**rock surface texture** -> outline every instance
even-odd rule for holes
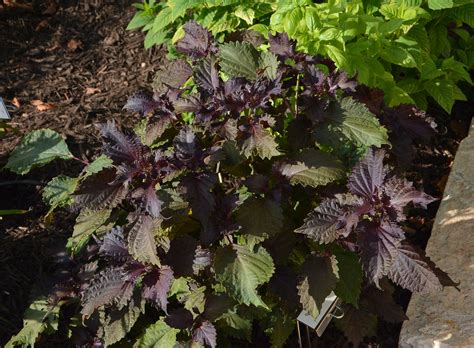
[[[469,136],[461,142],[446,186],[444,194],[426,250],[427,255],[456,282],[460,282],[459,291],[452,287],[447,287],[441,292],[428,295],[414,294],[409,305],[407,314],[410,319],[404,323],[400,337],[399,347],[408,348],[474,347],[474,194],[474,122],[472,122]]]

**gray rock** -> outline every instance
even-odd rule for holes
[[[461,347],[474,347],[474,173],[474,122],[471,126],[470,135],[462,141],[457,153],[434,224],[432,234],[426,249],[427,255],[456,282],[460,282],[459,291],[452,287],[445,288],[442,292],[426,295],[413,294],[407,313],[410,320],[404,323],[400,337],[399,346],[404,347],[428,348]]]

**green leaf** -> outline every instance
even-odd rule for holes
[[[72,195],[75,190],[78,183],[78,178],[74,178],[63,175],[59,175],[48,182],[43,191],[42,197],[44,202],[50,207],[48,215],[55,209],[59,207],[64,207],[70,205],[74,203],[74,199]]]
[[[145,302],[141,300],[141,304],[138,306],[132,303],[120,310],[112,311],[107,317],[105,322],[103,326],[104,334],[104,343],[106,347],[111,345],[123,339],[130,331],[133,327],[140,316],[144,313],[145,309]]]
[[[61,135],[54,131],[49,129],[42,129],[40,130],[34,131],[25,136],[20,144],[13,151],[5,167],[18,174],[22,175],[26,174],[34,167],[44,165],[56,159],[71,159],[73,157]]]
[[[445,80],[435,80],[433,81],[427,81],[424,85],[429,95],[434,98],[435,101],[448,113],[450,113],[454,102],[454,91],[453,86],[451,81]]]
[[[300,184],[304,186],[318,187],[342,178],[345,176],[345,171],[341,162],[329,154],[320,151],[316,149],[305,149],[295,156],[296,164],[284,164],[282,167],[282,174],[290,179],[290,183],[293,185]]]
[[[307,24],[305,22],[305,14],[302,8],[298,7],[296,7],[286,13],[283,19],[283,27],[285,32],[287,32],[290,37],[293,37],[296,33],[301,23]]]
[[[332,45],[326,45],[325,48],[326,46],[327,53],[329,56],[334,62],[338,68],[342,69],[346,69],[351,65],[348,62],[344,51]]]
[[[428,7],[433,10],[437,10],[449,8],[452,8],[454,4],[453,5],[453,0],[428,0]]]
[[[250,342],[251,338],[252,328],[252,321],[239,315],[235,310],[230,310],[225,313],[218,319],[217,323],[219,327],[222,327],[224,333],[232,337],[241,339],[245,339]]]
[[[162,318],[156,322],[148,327],[145,332],[136,342],[133,346],[135,348],[169,348],[174,346],[176,342],[176,336],[179,332],[179,330],[171,327],[166,324]]]
[[[405,67],[411,68],[417,66],[416,62],[412,55],[408,51],[408,50],[392,43],[390,46],[385,47],[380,51],[380,55],[385,61]]]
[[[259,198],[251,197],[242,204],[237,211],[236,216],[236,220],[242,227],[242,233],[268,237],[277,234],[283,226],[283,220],[284,218],[282,208],[272,200],[267,198]]]
[[[185,309],[186,309],[192,313],[196,317],[204,312],[205,304],[206,300],[205,296],[206,286],[202,286],[189,292],[186,297],[184,304]]]
[[[298,286],[298,293],[300,297],[300,301],[305,311],[314,318],[316,318],[326,297],[336,288],[337,278],[334,272],[332,259],[326,257],[312,256],[302,265],[302,280]]]
[[[291,317],[283,310],[277,306],[273,310],[270,316],[270,327],[265,330],[265,332],[270,338],[270,343],[272,348],[279,348],[283,347],[288,340],[295,328],[295,320]]]
[[[357,307],[362,285],[363,277],[363,273],[358,256],[354,253],[345,250],[341,248],[338,248],[333,251],[337,261],[339,279],[334,291],[337,296],[341,298],[344,302],[349,303]]]
[[[257,50],[250,44],[238,42],[232,42],[221,45],[220,49],[220,54],[221,60],[220,65],[223,72],[232,77],[244,77],[254,81],[257,77],[257,71],[259,64],[259,55]]]
[[[20,332],[11,338],[6,344],[5,348],[12,348],[20,346],[23,347],[34,347],[37,338],[42,332],[51,333],[58,329],[59,310],[59,306],[51,306],[48,302],[46,297],[39,297],[33,301],[29,308],[24,313],[23,327]]]
[[[278,59],[276,55],[272,53],[267,51],[268,52],[262,52],[260,56],[259,63],[259,68],[265,71],[265,75],[270,79],[275,79],[277,76],[278,69],[279,63]]]
[[[128,248],[131,256],[136,260],[143,263],[147,263],[160,266],[160,261],[157,255],[156,242],[154,236],[155,227],[155,222],[149,215],[139,215],[133,224],[129,231],[127,239],[128,243]]]
[[[192,9],[197,7],[201,5],[201,4],[205,2],[204,0],[168,0],[167,2],[169,6],[171,9],[171,15],[173,23],[176,19],[185,15],[188,9]]]
[[[456,19],[456,20],[461,21],[467,24],[471,27],[474,27],[474,4],[471,3],[464,6],[458,7],[455,8],[450,11],[450,15]]]
[[[234,12],[235,16],[245,21],[248,25],[252,25],[255,18],[255,11],[251,8],[246,5],[242,5],[237,7]]]
[[[110,217],[111,210],[106,209],[95,211],[85,209],[81,211],[76,220],[72,236],[68,239],[66,247],[72,254],[76,254],[86,245],[93,233],[99,230],[106,230],[109,228],[104,225]]]
[[[24,214],[28,212],[29,212],[29,210],[13,209],[9,209],[5,210],[0,210],[0,216],[13,215],[19,215]]]
[[[148,14],[144,12],[137,12],[129,23],[127,27],[126,26],[126,30],[131,30],[139,28],[144,26],[151,22],[154,18]]]
[[[350,97],[345,97],[338,103],[331,108],[327,114],[328,120],[343,134],[351,141],[356,144],[362,146],[375,146],[379,147],[383,144],[389,144],[387,130],[382,126],[380,124],[377,118],[369,111],[365,105],[356,101]]]
[[[113,162],[110,158],[105,155],[101,155],[88,165],[85,169],[86,176],[89,176],[93,174],[99,173],[103,169],[108,168],[113,166]]]
[[[274,263],[269,253],[261,246],[257,247],[256,251],[250,250],[247,246],[233,245],[218,249],[215,256],[214,264],[216,280],[222,283],[232,297],[241,303],[247,305],[254,304],[252,305],[268,308],[258,294],[257,287],[269,281],[274,271]]]

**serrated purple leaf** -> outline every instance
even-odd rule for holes
[[[200,58],[204,57],[208,55],[212,49],[212,38],[210,32],[195,21],[188,21],[183,27],[185,34],[183,38],[179,40],[176,44],[176,50],[181,53],[185,54],[193,58]]]
[[[178,59],[176,60],[168,61],[160,67],[155,76],[153,83],[153,88],[156,94],[158,95],[167,93],[170,90],[176,90],[183,86],[183,85],[189,78],[193,72],[192,68],[184,60]]]
[[[100,273],[94,278],[89,286],[85,290],[82,296],[82,305],[83,307],[81,312],[84,317],[88,317],[93,313],[95,309],[103,305],[106,305],[121,300],[121,296],[128,295],[126,284],[122,268],[118,267],[116,268],[109,268]]]
[[[399,252],[397,258],[389,270],[388,275],[391,280],[402,287],[413,292],[418,292],[425,294],[442,290],[442,286],[438,278],[425,260],[424,257],[417,253],[411,246],[404,244],[398,248]]]
[[[360,248],[361,261],[368,278],[378,286],[380,279],[388,273],[399,254],[398,248],[400,247],[401,242],[404,238],[404,232],[398,226],[385,222],[380,225],[376,223],[367,223],[359,224],[358,237],[358,244]]]
[[[116,178],[116,172],[115,168],[107,168],[98,173],[85,178],[79,185],[74,194],[75,199],[75,203],[82,207],[93,209],[101,209],[106,208],[110,209],[116,207],[125,197],[128,192],[127,185],[122,183],[113,183]]]
[[[296,43],[295,41],[289,39],[288,34],[284,33],[278,33],[275,35],[269,34],[268,40],[270,44],[270,52],[282,57],[283,58],[290,58],[294,56]]]
[[[207,345],[212,348],[216,348],[217,333],[216,329],[211,322],[206,320],[202,322],[195,327],[193,331],[193,341],[203,345]]]
[[[342,235],[347,236],[358,222],[357,214],[351,214],[352,212],[350,208],[342,203],[340,199],[335,198],[325,200],[306,217],[303,225],[294,231],[298,233],[304,234],[317,242],[325,244],[333,242]]]
[[[127,247],[125,239],[123,233],[123,227],[114,227],[110,233],[106,234],[101,245],[100,246],[99,253],[114,260],[120,261],[124,261],[130,257]]]
[[[168,305],[167,295],[174,277],[173,272],[170,267],[164,266],[159,269],[155,269],[144,277],[143,282],[143,288],[142,293],[144,298],[150,301],[156,305],[160,309],[167,312],[167,303]]]
[[[104,147],[104,153],[113,160],[115,164],[120,164],[124,162],[128,163],[132,163],[143,157],[145,150],[138,137],[134,136],[126,135],[117,129],[114,122],[109,122],[100,126],[102,136],[105,142]]]
[[[144,116],[151,112],[155,110],[159,107],[161,103],[153,98],[143,93],[139,93],[129,98],[127,102],[123,108],[130,111],[134,112],[138,112]]]
[[[416,190],[413,186],[413,183],[403,179],[395,177],[392,177],[386,181],[383,188],[384,192],[390,199],[390,204],[397,212],[401,213],[404,207],[410,202],[416,205],[420,205],[425,208],[430,203],[436,200],[436,199],[421,191]]]
[[[380,186],[382,186],[385,176],[383,161],[385,153],[383,150],[377,150],[369,149],[366,157],[355,166],[349,179],[349,191],[352,193],[370,200],[377,192]]]

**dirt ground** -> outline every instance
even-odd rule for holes
[[[17,99],[20,104],[20,110],[12,116],[11,125],[17,128],[21,135],[40,128],[51,128],[63,134],[73,153],[79,157],[91,158],[99,144],[95,124],[113,119],[127,127],[135,124],[138,118],[122,110],[127,98],[151,82],[153,73],[163,56],[162,50],[154,49],[145,51],[143,47],[143,35],[138,31],[129,32],[124,29],[134,13],[129,1],[100,0],[62,1],[61,5],[51,9],[52,1],[42,1],[31,9],[16,9],[7,13],[0,13],[0,97],[10,100]],[[0,209],[30,209],[29,213],[16,217],[4,217],[0,222],[0,346],[21,327],[23,312],[28,304],[31,287],[50,268],[51,256],[63,246],[76,216],[67,212],[60,212],[51,226],[46,226],[42,218],[47,210],[41,200],[41,188],[52,177],[60,173],[76,175],[82,166],[59,161],[21,177],[0,170]],[[0,140],[0,167],[5,165],[10,151],[20,141],[21,137],[13,134]]]
[[[159,49],[143,50],[143,36],[139,31],[127,32],[125,28],[134,11],[129,1],[97,0],[61,0],[59,6],[52,0],[35,2],[33,7],[7,13],[0,12],[0,96],[5,99],[19,101],[20,109],[13,117],[11,124],[18,129],[19,135],[13,134],[0,140],[0,167],[5,165],[10,151],[19,141],[22,135],[39,128],[51,128],[63,134],[76,157],[91,159],[99,145],[95,124],[114,119],[125,127],[134,126],[138,117],[121,110],[129,96],[149,85],[154,71],[165,54]],[[27,214],[15,217],[4,217],[0,221],[0,346],[21,328],[23,313],[28,304],[31,288],[43,275],[51,271],[53,255],[64,246],[76,216],[67,211],[60,211],[51,225],[46,225],[43,219],[46,209],[41,200],[41,189],[48,180],[58,174],[76,175],[81,168],[78,164],[58,161],[22,177],[0,170],[0,209],[30,209]],[[450,167],[459,142],[466,134],[471,116],[466,111],[472,108],[472,102],[457,105],[450,119],[434,110],[433,114],[442,133],[431,144],[421,147],[415,167],[409,172],[409,179],[421,183],[429,194],[441,197]],[[415,210],[406,227],[412,240],[424,248],[429,236],[438,205],[433,203],[427,211]],[[401,325],[381,323],[376,338],[366,341],[366,347],[396,347]],[[341,333],[329,328],[323,340],[315,340],[312,346],[327,347],[343,347],[348,345]],[[396,298],[406,307],[410,293],[398,289]],[[65,347],[57,342],[48,346]]]

